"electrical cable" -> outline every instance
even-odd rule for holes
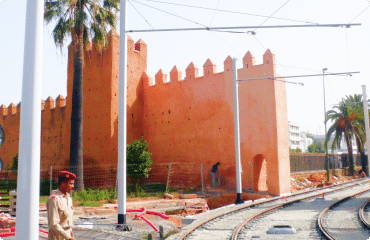
[[[177,15],[163,10],[157,8],[143,3],[139,2],[135,0],[130,0],[135,2],[137,2],[135,3],[141,4],[143,5],[154,9],[168,14],[179,18],[190,22],[194,23],[198,25],[200,25],[204,27],[209,27],[205,25],[194,21],[183,17]]]
[[[347,33],[347,29],[345,29],[346,39],[346,43],[347,57],[347,61],[348,69],[346,70],[350,71],[350,66],[349,53],[348,40]]]
[[[137,1],[135,0],[131,0],[137,3],[154,9],[168,14],[182,19],[202,26],[207,27],[206,25],[185,18],[154,7]],[[289,0],[286,2],[277,10],[262,23],[258,26],[260,26],[269,19],[275,17],[271,17],[290,1],[291,0]],[[163,3],[177,5],[189,7],[194,7],[196,6],[192,6],[181,4],[177,4],[169,3],[158,1],[150,0],[146,0],[146,1]],[[230,31],[214,30],[210,30],[212,31],[234,33],[247,33],[247,35],[250,31],[246,32]],[[228,44],[221,38],[217,35],[218,34],[213,33],[214,35],[236,52],[238,52],[238,51]],[[302,83],[295,82],[291,82],[283,80],[271,79],[277,81],[281,81],[289,83],[303,85]],[[277,59],[275,59],[279,66],[282,66],[286,72],[287,72],[291,75],[288,70],[284,68],[284,65],[280,64]],[[222,10],[208,8],[198,7],[195,8],[198,8],[212,10],[216,11],[220,11]],[[259,44],[266,50],[266,49],[261,42],[252,35]],[[321,95],[314,91],[304,86],[305,88],[318,95]],[[254,68],[253,69],[257,71],[259,71]],[[232,12],[234,13],[238,13],[238,12]],[[263,74],[267,76],[264,72]],[[310,70],[313,71],[317,71],[315,70]],[[243,14],[241,13],[239,13],[239,14]],[[288,19],[283,19],[286,20]]]
[[[267,80],[278,81],[288,83],[300,85],[302,85],[302,83],[288,81],[284,80],[280,80],[273,77],[269,76],[265,73],[261,71],[258,70],[252,66],[248,66],[249,67],[250,67],[257,72],[258,72],[266,76],[266,78],[270,78],[268,79],[264,79],[262,80]],[[243,63],[243,66],[247,66],[246,64]],[[237,60],[241,61],[240,60],[242,61],[242,59],[237,59]],[[252,78],[251,81],[253,80]]]
[[[368,9],[370,8],[370,5],[366,8],[359,14],[351,21],[348,23],[351,23],[356,19],[364,12]]]
[[[258,17],[267,17],[269,16],[254,14],[246,13],[234,11],[225,10],[209,8],[197,6],[187,5],[186,4],[172,3],[162,1],[154,0],[144,0],[146,1],[159,3],[173,5],[181,6],[186,7],[202,9],[206,10],[210,10],[214,11],[230,13],[237,14],[253,16]],[[277,17],[270,17],[270,18],[279,20],[283,20],[288,21],[297,22],[309,24],[318,24],[318,23],[306,21],[290,19]]]
[[[240,54],[240,52],[234,48],[225,41],[220,37],[213,31],[209,31],[211,32],[225,44],[228,46],[237,53]]]
[[[286,2],[280,7],[272,14],[259,25],[259,28],[261,26],[267,21],[276,13],[287,4],[290,0],[289,0]],[[256,31],[257,28],[253,30],[254,31]]]
[[[286,69],[285,68],[281,63],[280,65],[280,63],[275,57],[275,61],[281,66],[282,66],[285,71],[290,75],[293,75]],[[263,47],[265,51],[267,51],[267,47],[266,49],[263,44],[254,36],[253,36],[256,41]]]
[[[128,1],[131,5],[138,13],[148,24],[153,30],[154,28],[147,20],[138,10],[131,2],[132,1]]]
[[[209,26],[211,26],[214,19],[215,15],[217,11],[217,10],[215,10],[211,21]],[[216,7],[216,9],[218,9],[218,7],[220,0],[218,0]]]
[[[329,86],[329,87],[331,90],[336,101],[336,102],[340,102],[339,101],[334,92],[332,87],[331,86],[331,85],[327,76],[326,79],[328,81],[326,81]]]

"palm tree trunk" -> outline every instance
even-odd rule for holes
[[[367,165],[367,161],[366,156],[364,150],[363,146],[362,148],[361,146],[361,142],[359,138],[357,137],[356,136],[357,149],[358,153],[360,153],[361,162],[362,170],[366,175],[367,176],[368,176]]]
[[[349,174],[350,176],[354,176],[354,166],[353,151],[351,137],[350,135],[349,137],[347,132],[344,133],[345,137],[348,151],[349,170]]]
[[[83,190],[84,186],[83,177],[83,67],[84,63],[83,48],[83,26],[82,23],[77,32],[77,42],[75,43],[74,64],[73,86],[72,95],[71,129],[70,150],[70,170],[76,174],[77,178],[75,182],[75,188],[79,191]]]

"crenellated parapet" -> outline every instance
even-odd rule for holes
[[[212,78],[217,75],[224,74],[232,74],[232,60],[231,56],[227,56],[227,57],[224,61],[224,72],[217,72],[217,66],[211,59],[207,59],[203,65],[203,76],[200,76],[199,72],[199,68],[192,61],[185,70],[185,78],[182,77],[182,71],[175,65],[170,72],[170,76],[168,80],[168,75],[162,68],[157,72],[153,80],[145,71],[143,78],[144,86],[159,86],[164,84],[175,83],[180,81],[189,82],[189,84],[194,80],[199,79]],[[258,65],[255,64],[255,59],[251,52],[249,51],[244,55],[243,60],[243,69],[248,70],[253,70],[253,71],[261,74],[270,76],[275,74],[275,55],[268,49],[263,56],[263,63]],[[141,40],[137,41],[141,43]]]
[[[45,101],[41,99],[41,110],[49,110],[57,108],[62,108],[66,106],[66,99],[61,95],[60,95],[54,100],[50,95]],[[19,102],[16,106],[13,102],[7,107],[3,104],[0,105],[0,117],[2,116],[15,115],[19,115],[21,111],[21,102]]]
[[[58,95],[58,97],[54,100],[50,95],[44,102],[42,99],[41,104],[41,109],[44,110],[48,110],[64,108],[66,105],[66,100],[62,95]]]

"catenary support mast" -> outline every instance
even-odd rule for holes
[[[235,149],[236,171],[236,177],[237,193],[237,197],[236,204],[238,204],[243,203],[242,196],[241,172],[240,150],[240,139],[239,118],[239,106],[238,91],[237,72],[236,63],[237,59],[233,58],[232,62],[233,68],[233,87],[234,109],[234,120],[235,142]]]
[[[40,150],[41,146],[40,142],[41,128],[41,91],[42,69],[43,24],[43,20],[44,0],[28,0],[26,14],[25,38],[22,91],[20,123],[19,157],[17,187],[17,204],[16,239],[29,240],[39,239],[39,204],[40,170]]]
[[[126,170],[127,159],[126,155],[127,137],[127,35],[126,31],[127,21],[127,11],[126,0],[121,0],[120,5],[120,36],[120,46],[119,69],[119,104],[118,127],[118,167],[117,171],[118,177],[118,224],[126,224]]]
[[[365,124],[366,140],[366,144],[368,160],[368,166],[367,164],[368,170],[368,176],[370,173],[370,166],[369,162],[370,150],[370,138],[369,121],[369,114],[367,100],[366,89],[366,85],[362,85],[363,97],[363,105],[365,120]]]

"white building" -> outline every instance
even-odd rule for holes
[[[295,149],[300,148],[300,134],[299,125],[295,123],[288,121],[289,127],[289,145],[290,149]]]
[[[308,152],[308,146],[309,146],[314,143],[313,142],[312,134],[310,134],[306,132],[300,132],[300,148],[302,151],[303,152]]]
[[[313,139],[308,136],[312,134],[308,134],[310,133],[300,131],[300,125],[289,121],[288,123],[289,125],[289,145],[290,149],[296,149],[298,148],[302,150],[302,152],[307,152],[308,146],[312,144],[313,143]]]

